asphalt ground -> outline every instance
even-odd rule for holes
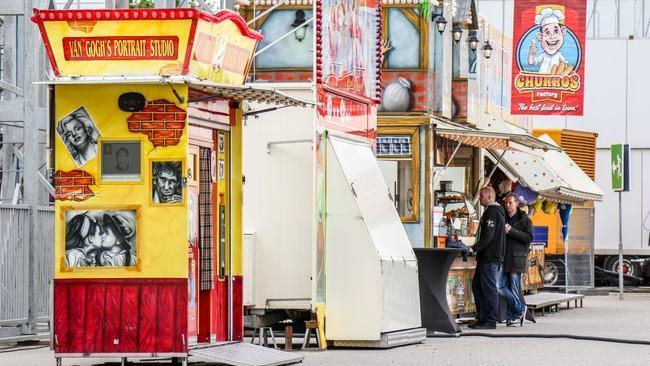
[[[469,335],[477,333],[463,326],[463,336],[456,338],[431,336],[424,343],[387,350],[336,349],[324,351],[311,351],[301,352],[305,357],[303,365],[318,365],[510,365],[542,366],[569,365],[650,365],[650,345],[637,345],[609,342],[578,340],[563,338],[544,338],[526,337],[530,335],[550,336],[555,335],[570,335],[635,340],[650,342],[650,293],[625,293],[625,301],[620,301],[617,295],[585,297],[583,308],[560,309],[560,312],[538,317],[536,325],[528,322],[522,327],[506,327],[502,324],[495,330],[481,333],[498,336],[510,336],[506,338],[494,338]],[[31,345],[22,349],[0,347],[0,366],[37,366],[54,365],[54,356],[49,347],[26,349],[37,345]],[[114,365],[119,364],[117,359],[64,359],[64,365]],[[192,357],[190,363],[196,365],[217,365]],[[145,362],[134,360],[141,364],[169,364],[169,362]]]

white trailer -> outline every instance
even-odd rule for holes
[[[404,228],[392,203],[369,141],[330,131],[320,143],[324,153],[325,195],[320,199],[316,197],[316,157],[314,149],[316,110],[310,108],[292,107],[270,111],[266,105],[252,104],[244,128],[243,168],[245,177],[244,194],[244,277],[251,280],[244,284],[244,305],[248,315],[247,326],[257,327],[274,323],[287,318],[298,320],[311,316],[318,306],[324,307],[326,339],[342,346],[387,347],[424,341],[426,331],[421,328],[417,262]],[[300,98],[313,99],[314,93],[310,84],[264,84]],[[324,248],[317,248],[316,209],[325,210]],[[325,256],[324,266],[319,266],[317,259],[323,251]],[[325,287],[319,286],[323,273]]]
[[[626,273],[650,279],[650,238],[650,126],[648,122],[648,110],[647,89],[650,84],[650,75],[647,71],[647,62],[650,58],[650,38],[628,40],[629,39],[587,39],[586,50],[585,115],[581,117],[534,117],[534,128],[565,128],[598,132],[596,160],[596,182],[605,192],[604,201],[595,203],[595,263],[608,270],[616,271],[618,267],[618,194],[611,190],[610,145],[617,143],[629,143],[631,150],[631,172],[630,191],[622,193],[624,261]]]

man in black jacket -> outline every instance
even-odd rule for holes
[[[482,215],[476,242],[473,248],[476,253],[477,264],[472,284],[472,290],[478,314],[478,322],[469,326],[473,329],[496,329],[499,296],[497,290],[497,278],[503,261],[505,248],[505,213],[503,207],[495,202],[495,190],[490,187],[483,187],[480,192],[479,200],[481,205],[485,207],[485,211]]]
[[[527,272],[528,262],[528,254],[533,237],[532,230],[532,223],[530,219],[518,209],[518,199],[515,194],[509,193],[504,198],[504,203],[506,214],[506,223],[505,227],[506,239],[506,248],[503,268],[499,280],[498,289],[499,293],[505,297],[508,305],[508,309],[506,315],[507,326],[512,326],[518,323],[522,327],[527,309],[521,296],[521,274]]]

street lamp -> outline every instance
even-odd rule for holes
[[[455,24],[452,29],[452,34],[453,38],[456,43],[459,43],[460,39],[461,39],[463,30],[461,26],[459,24]]]
[[[493,49],[489,42],[489,40],[486,40],[484,45],[483,48],[483,52],[486,59],[488,59],[491,57],[491,53]]]
[[[303,9],[298,9],[295,13],[295,18],[292,24],[291,23],[291,28],[301,27],[295,31],[294,35],[297,41],[301,42],[305,39],[306,35],[307,27],[306,25],[299,27],[306,21],[305,17],[305,13]]]
[[[475,33],[473,32],[469,34],[468,41],[469,46],[472,51],[475,51],[477,47],[479,41]]]
[[[447,23],[447,19],[446,21],[441,11],[441,13],[432,15],[432,19],[436,24],[437,29],[440,34],[441,34],[445,31]]]

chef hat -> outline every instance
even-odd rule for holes
[[[558,9],[544,8],[535,18],[535,23],[541,27],[542,27],[548,24],[555,23],[559,23],[565,19],[565,17],[562,11]]]

